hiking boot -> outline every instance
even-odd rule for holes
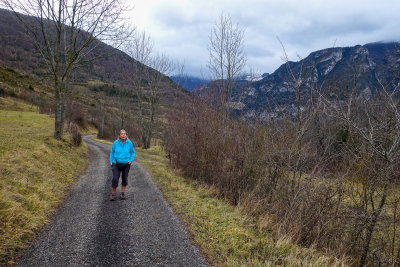
[[[110,199],[110,201],[114,201],[115,199],[115,194],[111,194]]]
[[[126,198],[125,193],[123,192],[121,192],[120,198],[121,200],[125,200]]]

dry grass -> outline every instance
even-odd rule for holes
[[[39,111],[38,107],[30,104],[25,103],[21,101],[18,101],[12,98],[6,98],[0,97],[0,110],[13,111],[20,111],[33,112],[37,112]]]
[[[54,123],[54,119],[35,112],[36,108],[11,99],[0,98],[0,192],[1,196],[0,201],[0,264],[13,259],[16,252],[23,247],[48,220],[54,209],[58,206],[70,187],[85,168],[87,163],[87,147],[83,145],[79,147],[75,147],[70,144],[68,135],[61,142],[52,138]]]
[[[83,135],[93,135],[97,134],[97,130],[94,126],[90,125],[87,126],[87,127],[83,129],[79,129],[79,132]]]
[[[106,83],[102,81],[98,80],[95,80],[89,79],[87,82],[88,85],[91,86],[98,86],[105,85]]]
[[[101,139],[99,139],[95,136],[93,136],[92,139],[98,142],[106,144],[112,145],[113,143],[109,141]],[[135,149],[136,151],[136,148]]]
[[[291,243],[289,238],[282,238],[277,240],[269,233],[268,228],[263,221],[256,222],[251,217],[247,216],[237,208],[217,198],[215,189],[186,179],[168,167],[168,161],[165,157],[165,153],[160,147],[154,146],[148,150],[136,148],[138,160],[150,171],[173,208],[181,217],[188,228],[195,243],[199,246],[211,265],[216,266],[344,266],[344,262],[324,255],[312,249],[301,248]]]

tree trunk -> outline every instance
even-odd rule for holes
[[[56,82],[55,85],[55,123],[54,138],[60,141],[63,135],[63,134],[65,118],[65,103],[66,97],[65,90],[65,86],[61,83]]]
[[[152,131],[148,128],[150,128],[150,125],[146,125],[143,130],[142,134],[142,138],[143,148],[146,149],[150,148],[151,141],[152,135]]]
[[[379,205],[377,209],[373,212],[371,218],[372,216],[371,221],[367,228],[366,239],[365,246],[364,244],[363,252],[361,257],[359,266],[361,267],[364,266],[366,261],[369,250],[370,244],[376,223],[379,216],[382,211],[383,207],[386,202],[386,198],[388,193],[388,186],[387,182],[384,186],[384,188],[381,200]]]
[[[105,117],[104,112],[102,112],[100,125],[99,126],[98,136],[99,138],[103,138],[104,136],[104,129]]]
[[[146,130],[146,141],[144,144],[145,148],[147,149],[151,147],[152,131],[153,133],[154,124],[155,108],[156,102],[154,98],[150,101],[151,106],[150,109],[150,121],[148,126]]]

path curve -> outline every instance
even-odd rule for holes
[[[90,151],[90,162],[86,171],[77,182],[63,204],[54,216],[52,223],[46,226],[43,232],[28,250],[24,258],[16,264],[20,266],[207,266],[197,248],[190,243],[189,235],[163,197],[149,174],[139,162],[135,161],[130,171],[126,190],[127,200],[109,201],[111,182],[111,169],[109,165],[109,153],[111,146],[93,141],[88,135],[83,138]]]

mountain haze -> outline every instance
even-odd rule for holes
[[[203,85],[204,85],[210,82],[209,80],[192,76],[183,76],[183,77],[175,75],[176,76],[170,76],[170,77],[174,82],[178,84],[184,88],[189,91],[192,91],[197,89]]]

